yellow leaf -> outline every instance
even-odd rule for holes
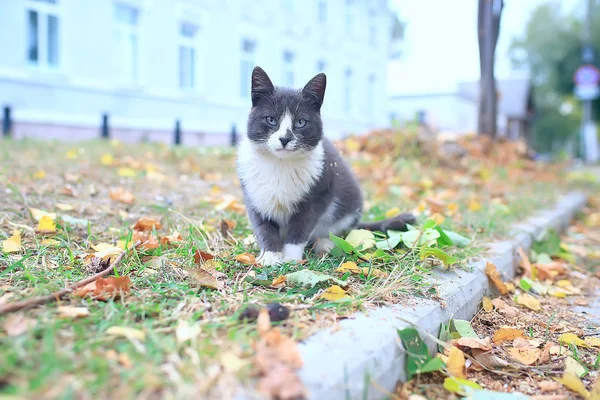
[[[371,276],[379,278],[384,278],[388,276],[389,275],[385,272],[377,268],[373,268],[369,269],[369,267],[364,267],[362,268],[361,269],[362,273],[366,276],[370,275]]]
[[[562,279],[564,280],[559,280],[554,284],[557,286],[561,288],[566,288],[571,287],[573,286],[571,282],[568,280],[566,280]]]
[[[454,203],[451,203],[447,205],[447,209],[449,214],[451,215],[455,214],[458,210],[458,204]]]
[[[480,203],[474,200],[471,200],[468,206],[469,210],[475,212],[481,210],[482,206]]]
[[[485,312],[491,312],[494,308],[494,307],[491,301],[488,297],[484,296],[482,300],[482,306]]]
[[[350,261],[343,263],[340,267],[336,269],[336,272],[344,273],[349,272],[355,274],[360,274],[361,270],[354,262]]]
[[[60,244],[60,241],[53,239],[45,239],[41,241],[41,244],[45,246],[55,246]]]
[[[583,340],[590,346],[595,347],[600,347],[600,338],[592,337],[587,337]]]
[[[75,159],[77,157],[78,153],[77,149],[70,149],[66,154],[66,158],[70,160]]]
[[[575,375],[579,377],[581,377],[585,374],[586,370],[580,363],[573,358],[569,356],[565,359],[565,368],[564,373],[574,374]]]
[[[508,294],[508,290],[506,284],[502,280],[499,274],[495,265],[488,262],[485,268],[485,273],[494,284],[502,296]]]
[[[50,213],[39,209],[33,208],[29,208],[29,210],[32,216],[35,220],[39,222],[42,218],[42,217],[47,216],[51,218],[52,220],[56,220],[57,215],[55,214],[57,213]]]
[[[337,285],[333,285],[326,290],[317,298],[321,299],[333,301],[338,300],[349,297],[343,289]]]
[[[432,188],[434,184],[432,180],[426,177],[420,181],[420,183],[421,187],[425,190],[428,190]]]
[[[85,307],[65,306],[60,306],[56,308],[60,318],[75,318],[88,316],[90,314],[89,310]]]
[[[597,379],[597,380],[593,387],[592,388],[590,399],[591,400],[600,400],[600,379]]]
[[[436,222],[437,225],[441,225],[445,220],[445,217],[439,213],[435,213],[431,215],[430,218],[431,219]]]
[[[589,346],[585,341],[581,339],[576,335],[572,333],[565,333],[558,338],[559,343],[569,344],[573,344],[577,346],[584,347],[589,347]]]
[[[344,143],[347,149],[351,152],[356,152],[361,149],[359,148],[361,147],[359,142],[355,139],[351,138],[344,140]]]
[[[236,260],[244,264],[256,264],[256,259],[254,255],[252,254],[246,253],[242,253],[244,254],[239,254],[236,256]]]
[[[106,243],[100,243],[91,247],[97,252],[93,255],[103,260],[109,259],[119,255],[123,252],[123,249]]]
[[[521,347],[517,348],[510,348],[507,353],[514,359],[525,365],[533,365],[539,358],[541,354],[541,350],[537,348],[533,347]]]
[[[566,298],[568,293],[561,289],[550,287],[548,294],[555,297],[560,298]]]
[[[55,233],[56,231],[56,226],[54,220],[48,216],[43,216],[39,222],[37,228],[36,227],[36,232],[41,233]]]
[[[38,170],[33,174],[33,178],[36,179],[42,179],[46,177],[46,172],[43,170]]]
[[[121,167],[117,169],[117,174],[122,177],[135,177],[137,173],[134,169],[127,167]]]
[[[448,359],[447,366],[447,370],[450,375],[455,377],[462,378],[466,378],[464,371],[465,365],[465,359],[464,354],[461,350],[456,347],[452,346]]]
[[[375,241],[373,232],[363,229],[359,229],[357,230],[353,230],[349,232],[346,238],[346,241],[351,244],[354,248],[361,246],[362,250],[366,250],[375,246]]]
[[[119,336],[128,338],[132,338],[136,339],[140,341],[145,341],[145,332],[137,329],[127,327],[117,326],[113,326],[108,328],[105,333],[112,336]]]
[[[571,373],[565,373],[561,378],[555,379],[569,389],[579,394],[585,398],[589,398],[590,394],[583,383],[578,376]]]
[[[516,288],[514,284],[511,282],[506,282],[505,285],[509,293],[514,293],[516,292]]]
[[[280,287],[284,287],[287,277],[286,275],[281,275],[278,277],[273,279],[271,286],[279,288]]]
[[[7,253],[18,252],[21,250],[21,238],[20,233],[18,230],[14,230],[12,236],[2,241],[2,250]]]
[[[531,295],[529,294],[523,294],[518,296],[517,295],[516,302],[518,304],[523,305],[530,309],[534,311],[538,311],[542,309],[541,308],[540,301]]]
[[[100,160],[101,164],[106,165],[104,166],[109,166],[113,163],[114,159],[113,155],[109,153],[105,153],[101,156]]]
[[[68,204],[58,203],[57,202],[56,206],[59,210],[64,211],[70,211],[74,209],[74,206]]]
[[[511,341],[518,337],[524,337],[524,334],[523,330],[514,328],[499,328],[495,333],[492,340],[495,344],[499,344],[506,341]]]
[[[386,212],[386,218],[391,218],[399,214],[400,213],[400,209],[398,207],[394,207]]]

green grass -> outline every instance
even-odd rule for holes
[[[234,171],[234,150],[175,148],[151,144],[122,145],[96,141],[71,144],[45,143],[30,140],[0,142],[0,241],[10,236],[13,229],[21,230],[24,249],[23,253],[0,253],[0,303],[49,294],[91,274],[78,256],[89,252],[92,244],[131,241],[132,225],[141,216],[159,217],[163,226],[160,236],[177,229],[185,238],[179,246],[164,246],[148,251],[137,249],[127,256],[116,272],[131,277],[132,291],[123,298],[106,302],[71,297],[21,313],[33,324],[23,335],[9,336],[0,329],[0,393],[36,397],[78,398],[82,396],[126,398],[147,394],[181,397],[194,393],[209,396],[245,383],[252,377],[252,345],[257,336],[254,324],[237,318],[248,304],[284,303],[291,311],[290,319],[279,323],[283,331],[300,340],[359,309],[387,303],[401,303],[411,297],[432,297],[437,293],[434,272],[443,267],[432,259],[421,260],[416,253],[389,252],[382,258],[365,262],[356,256],[331,256],[321,259],[310,254],[305,265],[286,264],[273,267],[249,266],[236,261],[237,254],[257,252],[244,211],[221,207],[230,195],[241,205],[241,195]],[[507,169],[488,170],[493,179],[483,183],[477,178],[485,166],[480,162],[458,172],[421,157],[407,157],[375,167],[388,170],[390,177],[367,179],[373,167],[358,156],[350,156],[370,199],[366,219],[380,219],[392,208],[415,209],[428,198],[446,194],[446,203],[457,203],[457,212],[444,214],[443,228],[454,230],[474,240],[469,248],[448,250],[459,259],[457,267],[465,267],[468,261],[482,252],[484,241],[508,235],[510,225],[556,200],[556,183],[529,179],[526,186],[513,182]],[[348,282],[350,298],[335,303],[316,299],[326,286],[272,288],[262,282],[303,268],[323,272]],[[224,288],[221,292],[200,286],[188,272],[196,268],[193,255],[197,248],[217,255],[217,270]],[[88,220],[88,226],[73,226],[57,220],[58,234],[41,236],[32,231],[36,225],[27,208],[33,207]],[[378,268],[390,275],[383,281],[367,274],[353,275],[334,272],[345,261],[355,261],[359,267]],[[114,326],[132,327],[146,333],[144,342],[106,335],[107,329]],[[81,319],[59,318],[56,308],[61,305],[86,306],[91,314]],[[176,333],[180,321],[201,326],[196,338],[179,344]],[[133,206],[111,200],[108,191],[121,186],[136,196]],[[236,227],[225,237],[220,232],[221,219],[235,221]],[[231,369],[221,355],[232,353],[241,364]],[[114,165],[101,165],[100,158],[107,153],[114,157]],[[120,167],[133,169],[135,177],[119,176]],[[44,246],[42,240],[49,237],[61,242],[56,246]],[[469,210],[472,199],[482,204],[481,210]],[[73,211],[59,211],[57,204],[73,205]],[[2,316],[0,326],[8,324],[10,316]],[[64,193],[68,184],[76,196]],[[258,281],[245,279],[251,271]],[[425,178],[436,182],[423,184]]]

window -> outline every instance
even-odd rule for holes
[[[367,109],[368,115],[372,116],[375,108],[375,87],[376,79],[374,74],[370,74],[368,79],[367,96]]]
[[[138,27],[139,11],[135,8],[122,4],[115,4],[115,16],[116,25],[115,32],[116,50],[114,53],[114,59],[120,81],[127,84],[137,83],[139,70],[139,48]]]
[[[242,98],[250,98],[251,82],[251,78],[252,70],[255,64],[254,60],[256,44],[254,41],[248,40],[243,40],[242,43],[241,69],[241,78],[240,82],[241,94]]]
[[[369,13],[369,42],[372,46],[376,46],[377,44],[377,20],[375,12],[372,9]]]
[[[327,67],[326,61],[323,60],[319,60],[317,63],[317,73],[323,72],[323,74],[326,70],[326,66]]]
[[[351,35],[354,21],[353,14],[353,0],[346,0],[345,15],[345,25],[346,33],[347,35]]]
[[[325,23],[327,19],[327,9],[326,0],[319,0],[318,9],[318,19],[321,24]]]
[[[294,53],[285,50],[283,59],[284,63],[284,74],[283,72],[284,80],[284,84],[288,87],[294,87],[294,71],[293,67],[294,57]]]
[[[28,3],[26,16],[27,20],[27,59],[30,64],[35,66],[51,68],[57,68],[59,64],[59,31],[58,0],[30,0]]]
[[[351,94],[352,76],[352,70],[348,67],[345,72],[344,89],[344,109],[346,113],[350,113],[352,104],[351,103],[351,98],[352,92]]]
[[[180,27],[179,50],[179,87],[185,89],[193,89],[195,86],[196,62],[196,42],[197,27],[188,23],[182,23]]]

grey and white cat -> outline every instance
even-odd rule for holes
[[[406,229],[406,223],[414,223],[415,217],[410,214],[402,214],[389,220],[367,223],[360,223],[363,204],[362,194],[356,179],[332,143],[324,137],[320,110],[325,96],[326,76],[321,72],[307,83],[302,90],[275,87],[266,73],[259,67],[255,67],[252,74],[251,90],[252,106],[249,115],[246,137],[238,144],[237,169],[248,214],[261,251],[258,261],[264,265],[271,265],[287,261],[301,261],[306,247],[310,243],[318,254],[328,253],[334,246],[329,237],[330,232],[337,235],[358,227],[371,230]]]

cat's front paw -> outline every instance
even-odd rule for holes
[[[285,244],[284,246],[283,255],[284,261],[302,261],[304,253],[304,249],[307,244],[303,243],[301,244]]]
[[[313,246],[313,251],[319,256],[324,256],[328,255],[335,246],[334,242],[331,239],[327,238],[317,238]]]
[[[283,253],[279,252],[263,251],[257,260],[258,263],[264,266],[270,266],[283,263]]]

